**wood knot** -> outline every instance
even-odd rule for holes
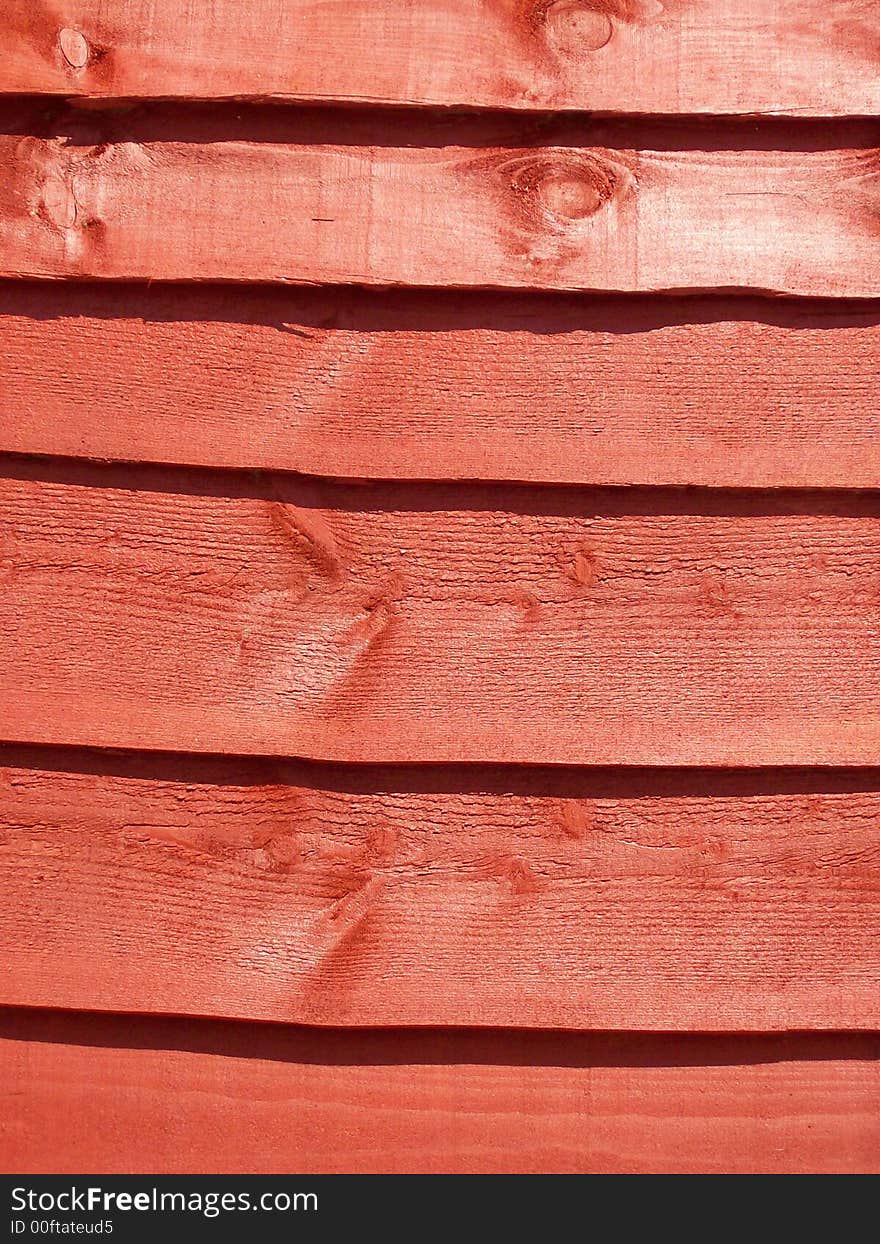
[[[595,828],[595,814],[581,802],[564,800],[560,803],[558,823],[562,832],[566,837],[577,840],[584,840]]]
[[[547,149],[508,162],[503,170],[509,179],[511,192],[523,215],[530,223],[547,225],[556,230],[563,230],[595,216],[612,200],[623,192],[627,184],[627,171],[596,153]]]
[[[398,837],[397,831],[391,826],[380,824],[371,828],[366,837],[365,846],[365,855],[367,860],[374,865],[391,862],[396,849]]]
[[[308,561],[317,573],[332,581],[340,578],[343,569],[331,528],[321,512],[308,510],[283,502],[268,502],[268,510],[271,524],[278,535]]]
[[[511,593],[509,599],[511,604],[522,611],[523,619],[530,622],[536,621],[540,616],[540,602],[533,592],[522,588],[514,588]]]
[[[576,551],[573,560],[568,564],[566,572],[569,579],[579,587],[587,588],[592,586],[598,582],[600,575],[600,567],[598,558],[595,552],[584,545]]]
[[[77,221],[78,209],[72,186],[66,178],[59,176],[51,176],[45,181],[39,206],[39,212],[45,220],[58,229],[66,230],[74,227]]]
[[[80,31],[70,28],[64,28],[59,33],[58,42],[61,53],[68,66],[75,70],[81,70],[87,65],[90,55],[89,45],[85,37]]]
[[[367,873],[353,875],[350,879],[349,888],[339,897],[316,920],[314,929],[317,952],[322,960],[354,940],[367,921],[382,893],[383,879]]]
[[[514,894],[533,894],[538,888],[538,883],[533,872],[526,862],[514,856],[502,861],[501,873],[507,879]]]
[[[290,873],[301,863],[301,854],[295,835],[280,833],[273,836],[269,836],[262,849],[264,853],[265,865],[269,870],[278,873]]]
[[[614,33],[614,26],[610,14],[601,3],[593,4],[585,3],[581,0],[553,0],[539,9],[539,19],[543,27],[544,37],[558,55],[575,61],[581,53],[599,51],[609,43]]]
[[[513,22],[519,33],[563,63],[582,63],[594,53],[600,51],[610,43],[619,24],[643,26],[663,18],[674,0],[667,0],[666,5],[657,0],[519,0],[513,11]]]
[[[701,580],[700,587],[700,600],[704,611],[713,617],[730,616],[734,617],[738,616],[731,590],[726,580],[713,574],[704,574]]]
[[[397,616],[398,606],[403,596],[404,586],[402,576],[396,571],[366,594],[361,606],[361,613],[341,635],[341,642],[359,644],[362,648],[371,649],[376,647],[387,639]]]

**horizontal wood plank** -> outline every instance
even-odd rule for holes
[[[230,1024],[6,1011],[0,1015],[0,1164],[17,1173],[177,1173],[184,1153],[191,1173],[378,1172],[382,1173],[877,1172],[880,1147],[880,1051],[876,1037],[799,1035],[754,1038],[510,1033],[331,1032]]]
[[[874,7],[863,0],[663,0],[425,0],[405,6],[386,0],[349,0],[331,5],[317,0],[211,0],[5,0],[5,53],[0,71],[0,92],[47,92],[90,99],[144,96],[202,98],[238,97],[640,112],[873,114],[880,110],[877,52],[880,24]]]
[[[864,305],[773,302],[763,299],[685,298],[673,305],[631,296],[590,303],[564,296],[256,289],[16,283],[0,286],[0,451],[267,469],[352,478],[487,479],[562,483],[875,488],[880,486],[880,438],[877,434],[876,390],[880,364],[880,312]]]
[[[695,493],[670,490],[549,490],[521,486],[321,483],[290,477],[250,479],[152,468],[103,468],[8,461],[0,490],[4,594],[0,598],[0,666],[6,705],[1,729],[9,740],[184,750],[281,754],[349,761],[509,761],[519,763],[686,765],[875,764],[880,743],[878,602],[879,500],[871,494]]]
[[[800,295],[846,297],[880,296],[880,155],[877,148],[834,150],[633,150],[591,146],[474,147],[246,141],[113,140],[89,146],[73,139],[12,135],[0,138],[0,152],[10,171],[0,207],[3,235],[0,276],[302,283],[639,291],[742,288]]]
[[[880,787],[875,775],[771,777],[637,774],[392,771],[174,757],[128,761],[98,755],[53,769],[53,759],[0,752],[0,870],[7,899],[0,920],[4,958],[0,1003],[217,1016],[329,1025],[430,1025],[658,1030],[870,1029],[880,1027]]]

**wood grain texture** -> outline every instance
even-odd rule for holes
[[[312,1031],[269,1026],[6,1011],[0,1018],[0,1167],[18,1173],[176,1173],[184,1162],[190,1173],[389,1172],[428,1173],[696,1172],[877,1172],[880,1140],[880,1050],[876,1036],[796,1035],[740,1038],[688,1035],[366,1032]]]
[[[29,755],[0,749],[0,873],[6,898],[0,920],[4,962],[0,1001],[14,1004],[232,1017],[327,1025],[490,1026],[523,1028],[673,1030],[867,1029],[880,1027],[880,788],[876,774],[682,774],[354,769],[194,758]]]
[[[489,485],[321,484],[281,476],[258,480],[144,468],[97,468],[9,461],[0,492],[5,592],[0,599],[0,679],[6,704],[2,729],[8,740],[291,755],[353,761],[494,761],[607,764],[874,764],[879,740],[878,499],[870,494],[693,494],[672,490],[551,490]]]
[[[426,0],[409,6],[374,0],[327,4],[316,0],[211,0],[5,0],[5,42],[0,91],[48,92],[94,99],[132,96],[245,97],[640,112],[873,114],[880,110],[880,80],[877,51],[880,28],[875,6],[862,0],[667,0]]]
[[[399,145],[344,142],[349,124],[341,118],[330,141],[251,142],[223,135],[210,142],[167,137],[135,141],[131,134],[92,146],[79,139],[8,134],[0,138],[0,155],[10,170],[0,202],[0,276],[88,278],[638,291],[747,288],[797,295],[847,297],[880,296],[880,161],[879,148],[799,150],[639,150],[586,145],[586,135],[577,146],[422,146],[410,135]]]
[[[874,488],[880,486],[880,456],[876,395],[880,363],[880,311],[860,304],[770,302],[764,299],[684,298],[673,304],[632,296],[590,302],[566,296],[254,289],[20,283],[0,285],[0,451],[268,469],[357,478],[486,479],[563,483]]]

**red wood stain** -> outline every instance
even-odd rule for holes
[[[792,1034],[739,1036],[439,1031],[349,1031],[172,1019],[123,1017],[8,1010],[0,1016],[0,1064],[9,1094],[26,1094],[30,1109],[0,1131],[0,1161],[22,1172],[76,1172],[83,1167],[114,1173],[178,1171],[182,1149],[193,1173],[348,1172],[355,1161],[366,1172],[682,1172],[875,1171],[878,1140],[878,1052],[876,1036]]]
[[[0,1076],[0,1162],[9,1171],[863,1172],[880,1170],[880,495],[876,381],[880,357],[880,88],[877,7],[853,0],[261,0],[7,0],[0,84]]]
[[[430,0],[404,7],[390,0],[354,0],[331,11],[319,0],[268,0],[259,6],[236,0],[216,0],[208,6],[163,0],[10,0],[3,11],[8,43],[0,73],[0,91],[79,96],[86,100],[140,97],[358,101],[536,110],[549,108],[667,114],[870,115],[877,111],[877,20],[872,6],[861,0],[668,0]],[[326,75],[327,57],[337,58],[332,82]]]
[[[373,478],[526,480],[557,483],[872,488],[880,482],[880,439],[875,434],[875,376],[880,364],[880,321],[874,304],[723,298],[593,298],[417,292],[314,291],[8,282],[0,286],[0,450]],[[834,420],[828,420],[828,393],[835,394]],[[537,409],[542,412],[540,436],[533,434]]]
[[[658,1031],[860,1029],[877,1024],[878,796],[876,775],[859,772],[728,773],[433,766],[381,768],[176,756],[111,758],[107,754],[6,748],[0,756],[0,855],[12,901],[1,930],[8,960],[0,1002],[341,1025],[478,1026]]]

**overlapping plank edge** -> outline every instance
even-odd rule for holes
[[[195,1171],[347,1171],[352,1169],[413,1171],[768,1170],[876,1171],[878,1063],[875,1039],[795,1037],[754,1039],[583,1037],[574,1042],[533,1034],[322,1034],[210,1024],[139,1023],[133,1048],[131,1025],[106,1016],[3,1016],[3,1080],[15,1097],[3,1134],[17,1154],[16,1170],[41,1169],[48,1147],[56,1170],[79,1170],[78,1161],[101,1171],[175,1171],[184,1147]]]
[[[588,302],[574,295],[332,290],[7,282],[0,286],[0,451],[263,469],[355,478],[484,479],[556,483],[865,488],[880,487],[880,448],[876,404],[880,356],[880,308],[875,304],[709,297],[660,301],[649,296],[608,296]]]
[[[176,470],[8,459],[0,486],[5,592],[0,600],[4,736],[10,740],[161,749],[281,754],[342,761],[489,761],[521,763],[686,765],[875,764],[880,740],[877,561],[880,544],[880,499],[873,493],[692,492],[672,489],[552,489],[508,485],[362,484]]]
[[[5,1105],[0,1120],[0,1165],[17,1172],[175,1173],[183,1151],[192,1173],[451,1172],[877,1172],[880,1147],[880,1052],[876,1036],[799,1034],[731,1037],[678,1034],[565,1034],[511,1032],[315,1031],[220,1022],[0,1010],[0,1079]]]
[[[601,145],[599,123],[565,146],[531,137],[526,144],[457,145],[454,125],[427,146],[398,121],[371,121],[372,141],[364,141],[355,124],[340,114],[320,134],[310,133],[302,117],[289,121],[286,141],[256,141],[235,137],[220,117],[208,142],[167,123],[85,120],[22,133],[22,124],[0,138],[0,154],[10,169],[0,205],[3,228],[0,275],[11,277],[355,284],[363,285],[635,291],[748,289],[801,296],[880,297],[880,153],[877,146],[839,148],[802,142],[800,149],[674,147],[666,150]]]
[[[880,1026],[878,915],[880,911],[880,776],[856,772],[650,772],[340,767],[179,756],[123,756],[9,747],[0,749],[0,858],[8,900],[0,917],[5,964],[0,999],[5,1004],[219,1016],[325,1025],[448,1025],[653,1030],[871,1029]]]
[[[875,114],[880,108],[877,48],[880,24],[875,8],[861,0],[661,0],[427,0],[403,6],[390,0],[355,0],[329,5],[318,0],[272,0],[252,5],[239,0],[215,0],[209,5],[163,0],[5,0],[0,92],[59,94],[94,99],[121,97],[238,97],[635,112]]]

